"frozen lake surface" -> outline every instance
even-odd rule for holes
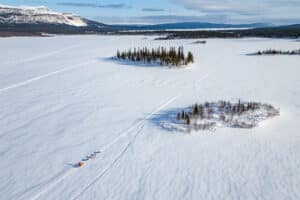
[[[153,37],[136,36],[61,36],[45,38],[0,38],[0,159],[0,199],[54,199],[129,199],[168,199],[172,200],[193,199],[300,199],[300,60],[299,56],[268,56],[264,57],[244,56],[248,53],[271,48],[285,50],[299,49],[299,43],[292,40],[260,39],[209,39],[205,45],[191,44],[194,40],[155,41]],[[154,125],[151,119],[166,110],[180,108],[199,102],[225,100],[235,101],[239,99],[246,101],[259,101],[269,103],[280,109],[280,116],[263,122],[256,128],[247,130],[243,129],[221,128],[214,132],[202,131],[191,134],[172,132]],[[155,47],[184,45],[185,52],[192,51],[196,61],[190,68],[174,69],[147,66],[121,65],[108,59],[116,54],[117,49],[123,50],[141,46]],[[73,166],[96,151],[102,151],[93,159],[89,159],[80,169]]]

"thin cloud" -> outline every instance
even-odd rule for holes
[[[76,7],[80,7],[97,8],[107,8],[116,9],[125,8],[126,6],[126,5],[122,3],[118,4],[101,4],[85,3],[68,2],[60,2],[62,3],[57,3],[57,5],[65,6]]]
[[[219,14],[226,15],[229,20],[233,21],[237,21],[241,20],[244,22],[263,21],[267,20],[273,22],[284,20],[289,20],[293,23],[297,18],[300,19],[300,0],[245,0],[241,1],[229,0],[209,0],[211,1],[203,0],[171,0],[187,9],[197,11],[202,14],[206,14],[215,15]]]
[[[257,0],[246,0],[242,1],[224,0],[209,0],[211,1],[203,0],[172,0],[175,2],[182,5],[187,9],[199,10],[199,11],[212,13],[221,12],[236,13],[240,14],[244,13],[248,15],[250,13],[254,14],[261,11],[268,12],[268,10],[274,10],[279,11],[285,8],[300,8],[300,0],[263,0],[265,1]]]
[[[143,8],[142,11],[145,12],[163,12],[166,10],[164,9],[150,8]]]

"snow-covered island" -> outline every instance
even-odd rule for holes
[[[194,57],[193,53],[189,51],[187,55],[187,57],[184,52],[183,46],[177,48],[175,47],[170,47],[169,50],[166,48],[162,47],[154,48],[150,49],[146,47],[140,48],[134,48],[133,50],[129,49],[130,50],[120,52],[119,49],[117,52],[116,59],[120,61],[127,62],[131,62],[141,64],[151,64],[163,66],[176,67],[180,67],[188,65],[192,63],[194,63]]]
[[[206,102],[202,104],[196,104],[184,109],[176,115],[174,112],[166,118],[170,121],[161,123],[162,127],[173,131],[175,130],[185,132],[195,131],[202,130],[214,130],[218,127],[245,128],[249,129],[257,126],[259,122],[279,115],[279,109],[277,109],[271,105],[257,102],[241,102],[239,99],[238,103],[232,103],[228,101]],[[162,117],[163,119],[167,117]]]

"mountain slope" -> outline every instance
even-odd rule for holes
[[[23,32],[30,32],[63,33],[73,34],[91,32],[98,32],[107,31],[110,29],[108,25],[92,21],[78,16],[73,14],[66,13],[62,13],[54,12],[45,7],[15,7],[0,5],[0,31]]]
[[[79,27],[82,27],[87,26],[86,20],[83,19],[78,16],[71,14],[59,13],[51,11],[48,8],[44,7],[21,7],[1,6],[0,4],[0,22],[3,24],[27,24],[25,23],[34,24],[44,24],[42,23],[51,24],[61,24]]]

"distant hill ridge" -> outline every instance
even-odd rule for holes
[[[83,18],[79,16],[73,14],[67,13],[63,13],[55,12],[50,10],[46,7],[15,7],[3,5],[0,5],[0,31],[36,32],[57,33],[71,33],[75,34],[78,33],[95,32],[108,31],[108,29],[111,29],[110,26]]]
[[[61,24],[79,27],[83,27],[88,25],[87,24],[86,20],[78,16],[71,14],[54,12],[50,10],[46,7],[16,7],[6,6],[0,5],[0,23],[5,24],[41,24],[45,23],[50,24]]]
[[[100,33],[111,34],[153,34],[162,32],[169,33],[176,30],[183,31],[181,32],[199,29],[208,29],[208,31],[199,33],[183,33],[177,37],[181,38],[186,37],[190,38],[207,37],[258,37],[298,37],[300,32],[300,24],[287,26],[273,27],[269,24],[260,23],[246,24],[220,24],[201,22],[189,22],[173,23],[150,25],[110,25],[86,19],[76,15],[68,13],[61,13],[52,11],[46,7],[17,7],[2,5],[0,5],[0,36],[13,36],[30,35],[55,34],[96,34]],[[214,32],[213,29],[221,29],[225,31]],[[225,32],[226,29],[234,30],[230,32]],[[247,29],[243,31],[238,31],[238,29]],[[170,37],[173,38],[174,34]]]
[[[115,25],[113,26],[119,29],[130,30],[162,30],[183,29],[226,29],[231,28],[229,29],[246,28],[251,28],[268,27],[271,25],[263,23],[242,24],[223,24],[217,23],[197,22],[182,22],[178,23],[168,23],[164,24],[148,25]]]

